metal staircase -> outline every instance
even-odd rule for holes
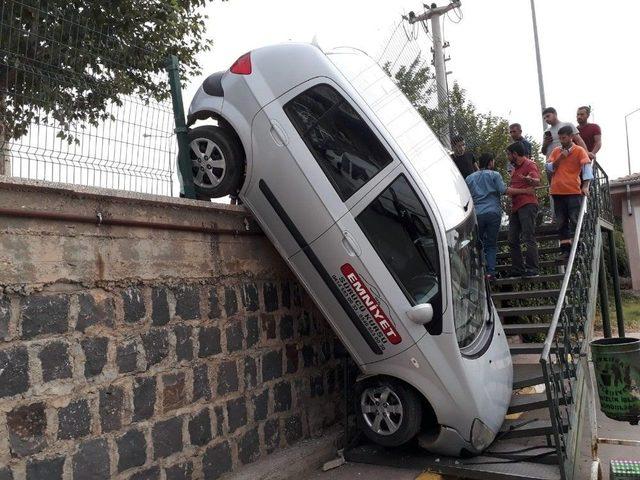
[[[601,304],[607,306],[603,246],[605,238],[609,242],[617,308],[621,310],[613,241],[613,220],[607,175],[594,161],[594,176],[590,196],[584,198],[570,258],[566,266],[558,258],[560,251],[554,225],[543,225],[537,229],[541,271],[538,277],[509,277],[509,256],[505,232],[501,232],[498,277],[494,283],[492,297],[509,339],[514,368],[514,390],[510,407],[502,429],[483,456],[464,460],[439,457],[411,448],[399,454],[368,444],[349,449],[345,453],[348,460],[410,468],[422,468],[429,471],[462,478],[495,479],[560,479],[589,478],[578,467],[577,460],[586,440],[587,451],[590,437],[584,430],[583,412],[587,409],[588,390],[585,386],[586,355],[593,328],[598,290],[601,295]],[[623,328],[619,313],[619,329]]]

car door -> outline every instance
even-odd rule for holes
[[[253,121],[253,156],[249,202],[267,229],[276,229],[273,236],[280,239],[285,256],[289,257],[324,233],[348,211],[345,201],[353,197],[369,182],[381,178],[394,167],[394,159],[376,136],[366,118],[339,85],[328,78],[320,77],[299,85],[266,106]],[[297,230],[297,239],[279,230],[282,225],[273,206],[275,200]]]
[[[424,207],[424,202],[411,178],[402,166],[398,166],[381,182],[368,191],[357,205],[294,259],[310,282],[312,290],[321,293],[331,322],[345,344],[355,350],[362,365],[386,359],[398,354],[410,347],[426,334],[438,335],[442,330],[442,308],[443,302],[441,242],[431,212]],[[414,306],[430,302],[434,312],[432,321],[426,326],[409,321],[408,313]]]

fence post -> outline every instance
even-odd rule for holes
[[[613,280],[614,294],[614,298],[616,310],[616,315],[618,330],[618,337],[625,337],[624,322],[624,318],[621,295],[616,249],[614,232],[615,228],[611,230],[607,230],[608,247],[611,266],[611,275]]]
[[[192,169],[189,152],[188,130],[186,126],[179,73],[179,66],[177,56],[171,55],[167,60],[166,66],[168,73],[172,99],[175,123],[175,129],[178,145],[178,166],[182,179],[183,193],[186,198],[194,199],[196,198],[194,186]]]
[[[606,263],[604,257],[605,256],[604,247],[601,247],[600,256],[600,261],[599,276],[598,280],[599,284],[599,295],[601,314],[603,327],[604,338],[611,338],[612,336],[610,318],[606,274]]]

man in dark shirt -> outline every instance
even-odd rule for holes
[[[464,138],[458,135],[452,138],[451,142],[453,150],[452,159],[458,168],[463,177],[466,179],[469,175],[478,170],[478,165],[474,156],[471,152],[466,152],[466,147]]]
[[[531,154],[532,148],[531,143],[523,137],[522,132],[522,126],[518,123],[514,123],[509,126],[509,133],[514,143],[519,142],[523,144],[524,150],[524,156],[531,159]]]
[[[598,124],[592,123],[588,123],[588,117],[589,119],[591,109],[587,106],[578,107],[576,118],[577,117],[578,126],[577,127],[590,155],[589,156],[593,159],[601,148],[602,144],[601,137],[601,130]]]

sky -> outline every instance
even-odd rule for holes
[[[627,0],[613,3],[591,0],[536,0],[536,8],[547,106],[555,106],[561,120],[575,122],[575,109],[582,104],[591,105],[593,111],[591,120],[600,125],[603,132],[603,147],[597,158],[612,179],[628,174],[624,116],[640,107],[640,63],[637,58],[640,36],[637,20],[640,16],[640,3]],[[380,51],[401,15],[411,10],[421,11],[423,2],[414,0],[325,0],[321,2],[304,0],[217,0],[207,6],[207,35],[214,40],[213,49],[199,56],[204,75],[192,79],[184,93],[186,107],[202,81],[208,74],[229,68],[235,59],[246,52],[261,46],[290,41],[310,42],[315,36],[323,49],[346,45],[360,48],[373,55]],[[449,82],[458,81],[481,112],[490,112],[522,124],[525,133],[541,140],[542,126],[530,4],[530,0],[462,0],[463,20],[456,24],[446,20],[445,38],[451,45],[447,52],[451,59],[446,66],[452,73]],[[632,172],[640,172],[640,111],[628,117]],[[428,52],[431,47],[424,36],[422,49]]]

